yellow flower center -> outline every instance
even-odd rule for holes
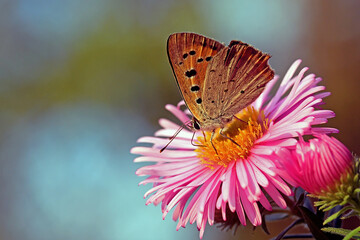
[[[200,146],[195,150],[201,162],[209,168],[213,168],[220,165],[221,166],[227,167],[229,163],[242,159],[246,159],[249,155],[252,147],[257,139],[261,138],[268,128],[269,126],[269,120],[264,115],[263,111],[259,112],[252,107],[247,107],[234,117],[234,118],[223,130],[219,129],[215,130],[213,138],[211,139],[212,132],[205,132],[203,136],[197,138],[197,142]]]

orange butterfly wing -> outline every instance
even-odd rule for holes
[[[251,46],[240,41],[232,41],[228,47],[222,49],[214,58],[208,67],[205,78],[204,89],[209,89],[203,95],[204,102],[203,106],[207,116],[211,119],[216,119],[220,117],[226,118],[230,118],[249,105],[258,98],[263,91],[266,85],[274,76],[274,72],[268,63],[270,56]]]
[[[202,104],[203,99],[201,98],[203,89],[203,85],[205,78],[207,67],[209,63],[218,52],[226,46],[212,39],[193,33],[175,33],[170,35],[167,42],[167,52],[172,69],[183,98],[187,106],[195,118],[200,120],[208,118]]]

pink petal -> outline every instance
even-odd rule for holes
[[[173,105],[169,104],[168,104],[164,107],[169,111],[175,116],[182,122],[184,123],[189,121],[190,120],[188,116],[182,111],[177,107]]]

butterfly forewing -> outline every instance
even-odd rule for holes
[[[205,75],[204,88],[205,90],[202,94],[204,110],[210,119],[226,118],[230,118],[234,115],[253,102],[262,92],[267,82],[273,78],[274,74],[268,63],[270,56],[261,52],[253,47],[239,41],[232,41],[229,46],[224,48],[217,54],[209,65]]]
[[[202,96],[206,89],[204,89],[204,81],[206,72],[208,65],[219,51],[225,47],[223,44],[212,39],[193,33],[176,33],[169,36],[167,46],[168,57],[182,95],[189,109],[196,119],[202,121],[207,117],[205,114]]]
[[[253,102],[262,92],[266,84],[273,78],[274,73],[268,63],[270,56],[245,43],[238,41],[232,41],[227,47],[216,41],[194,33],[174,33],[168,39],[168,43],[167,48],[169,60],[182,95],[189,109],[197,121],[194,121],[198,127],[193,126],[197,129],[207,130],[211,131],[219,127],[223,127],[231,120],[234,115]]]

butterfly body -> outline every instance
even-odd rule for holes
[[[168,39],[168,57],[181,93],[187,106],[193,115],[193,124],[194,130],[212,131],[218,128],[222,128],[232,120],[233,116],[253,102],[261,93],[265,87],[266,83],[273,78],[274,73],[268,63],[270,56],[241,41],[232,41],[228,46],[209,38],[193,33],[174,33]]]

